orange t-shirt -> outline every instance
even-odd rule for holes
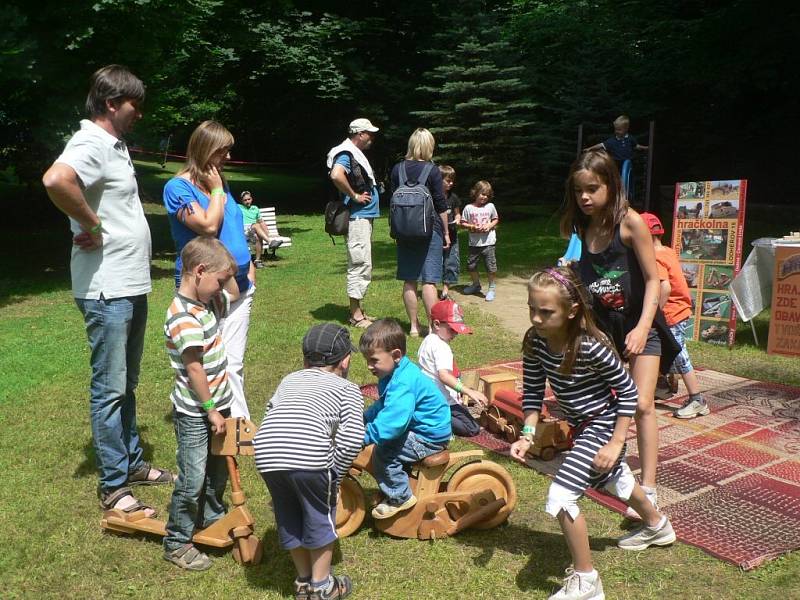
[[[670,294],[662,310],[668,325],[672,326],[690,317],[692,313],[691,298],[688,285],[682,271],[676,254],[672,248],[664,246],[655,250],[658,272],[660,280],[668,280],[671,287]]]

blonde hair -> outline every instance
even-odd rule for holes
[[[203,263],[210,272],[229,272],[232,276],[238,272],[238,265],[228,249],[216,238],[200,236],[189,241],[181,251],[182,275],[188,274],[198,266]]]
[[[588,292],[570,267],[555,267],[539,271],[533,274],[528,283],[529,294],[538,289],[554,289],[558,294],[559,300],[563,308],[569,313],[574,304],[578,307],[574,318],[568,320],[567,333],[564,356],[559,367],[559,373],[568,375],[572,372],[582,341],[587,337],[593,338],[608,348],[611,352],[616,352],[608,338],[595,323]],[[528,356],[533,355],[533,342],[538,336],[532,326],[525,334],[523,342],[523,353]]]
[[[630,120],[628,116],[623,114],[623,115],[618,116],[613,122],[614,127],[629,126],[630,122]]]
[[[578,198],[574,188],[576,174],[581,171],[587,171],[596,175],[607,188],[608,200],[600,215],[602,229],[606,231],[611,230],[623,220],[629,207],[628,201],[622,186],[618,168],[613,158],[606,152],[602,150],[590,150],[582,154],[571,166],[569,175],[565,183],[564,212],[560,221],[560,232],[563,238],[569,238],[575,231],[582,239],[590,222],[590,217],[584,214],[578,207]]]
[[[404,158],[408,160],[431,161],[435,146],[435,140],[430,131],[424,128],[418,128],[409,136],[407,153]]]
[[[493,200],[493,190],[491,184],[487,181],[481,180],[476,182],[471,189],[470,194],[471,202],[477,200],[478,196],[482,193],[487,195],[489,201]]]
[[[190,179],[195,183],[202,181],[202,176],[208,169],[211,157],[216,153],[224,149],[229,150],[234,144],[234,137],[224,126],[214,120],[208,120],[203,122],[195,129],[190,137],[187,147],[187,155],[186,160],[179,174],[188,174]]]
[[[443,180],[451,181],[455,181],[455,170],[452,166],[448,165],[439,165],[439,170],[442,176]]]

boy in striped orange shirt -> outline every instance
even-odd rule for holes
[[[204,529],[223,516],[227,510],[222,501],[227,481],[226,457],[209,454],[210,435],[225,435],[225,419],[229,414],[233,395],[228,380],[225,349],[219,329],[219,320],[226,316],[231,303],[238,297],[238,288],[233,277],[238,268],[235,260],[218,239],[198,237],[186,244],[181,253],[182,265],[181,283],[168,310],[164,330],[170,362],[175,371],[175,383],[171,396],[176,437],[178,477],[171,500],[164,544],[164,558],[184,569],[199,571],[209,569],[212,560],[191,543],[196,526]]]

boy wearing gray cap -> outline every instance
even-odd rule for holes
[[[284,377],[267,405],[267,411],[254,440],[256,465],[271,494],[280,545],[289,552],[298,574],[295,580],[295,598],[306,600],[345,598],[353,590],[348,576],[334,576],[331,571],[331,560],[336,539],[335,516],[338,486],[361,448],[364,434],[362,394],[358,386],[347,380],[351,352],[355,352],[347,329],[332,322],[312,326],[303,339],[304,368]]]

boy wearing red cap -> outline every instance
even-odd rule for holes
[[[473,400],[485,405],[489,402],[483,393],[467,387],[459,379],[460,373],[455,361],[450,342],[459,334],[471,334],[472,330],[465,324],[461,307],[450,299],[437,302],[431,309],[431,329],[418,350],[418,362],[423,372],[434,381],[448,402],[451,413],[451,422],[453,433],[463,437],[471,437],[479,434],[480,426],[461,402],[459,397],[464,394]]]
[[[656,215],[645,212],[640,214],[647,225],[652,236],[660,282],[659,304],[675,340],[681,345],[681,350],[673,363],[670,373],[680,373],[689,394],[683,406],[673,413],[675,417],[688,419],[709,414],[710,410],[703,397],[686,348],[685,331],[692,313],[692,304],[688,285],[681,269],[676,253],[670,248],[661,244],[661,237],[665,232],[662,223]]]

